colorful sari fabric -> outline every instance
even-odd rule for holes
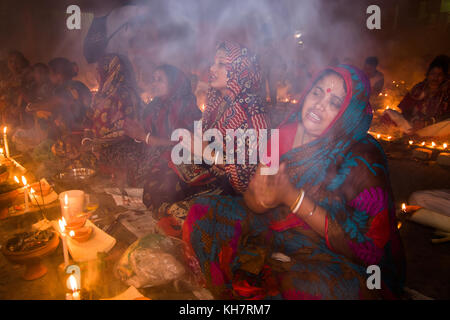
[[[123,126],[125,118],[135,119],[139,119],[141,107],[141,101],[137,91],[137,87],[131,65],[126,59],[117,55],[111,54],[102,57],[98,62],[98,71],[100,75],[99,89],[93,100],[92,107],[89,115],[92,120],[92,127],[95,137],[100,144],[100,163],[105,171],[113,171],[119,168],[127,168],[128,154],[129,146],[135,143],[132,139],[125,136]]]
[[[299,299],[351,299],[394,298],[400,295],[405,275],[403,247],[398,233],[394,202],[389,181],[387,162],[381,146],[367,133],[372,119],[372,111],[368,103],[370,87],[362,72],[353,67],[343,65],[329,69],[343,76],[347,90],[347,95],[338,115],[321,137],[305,145],[292,149],[298,123],[301,119],[301,109],[291,115],[280,128],[280,160],[286,163],[291,182],[298,188],[303,188],[309,198],[327,211],[324,239],[286,207],[278,207],[263,214],[255,214],[250,211],[241,197],[210,196],[199,199],[191,208],[183,228],[183,239],[186,244],[186,254],[190,266],[217,298],[258,299],[266,298]],[[378,265],[381,271],[381,290],[368,290],[366,283],[369,274],[365,272],[369,265]],[[311,85],[301,99],[300,107],[307,93],[313,86]]]
[[[48,127],[49,135],[48,137],[49,141],[54,140],[55,142],[51,148],[52,153],[59,159],[58,171],[70,168],[86,167],[91,168],[95,167],[95,156],[90,153],[81,153],[81,140],[83,136],[83,129],[86,124],[86,119],[89,106],[91,102],[91,91],[80,81],[69,80],[54,89],[54,95],[58,96],[63,102],[53,113],[51,119],[58,125],[54,126],[50,121],[51,126]],[[48,145],[45,141],[43,146]]]
[[[261,84],[261,76],[258,64],[255,57],[250,54],[247,49],[233,42],[225,41],[217,47],[224,49],[226,53],[226,68],[228,72],[227,90],[223,96],[218,90],[211,87],[208,92],[207,97],[207,101],[202,120],[203,131],[213,128],[218,129],[225,138],[227,129],[254,129],[258,130],[268,128],[267,120],[262,98],[259,96]],[[246,190],[250,179],[256,169],[256,165],[252,165],[247,163],[242,165],[236,164],[225,164],[225,171],[229,181],[236,191],[242,193]],[[249,142],[246,138],[246,141],[237,141],[234,148],[241,143],[256,150],[257,141]],[[224,141],[224,146],[228,142]]]
[[[407,95],[403,99],[398,106],[401,110],[406,120],[413,124],[416,121],[422,121],[422,127],[428,126],[440,121],[448,119],[450,116],[450,80],[444,81],[436,92],[432,93],[430,91],[426,80],[415,85]]]
[[[193,121],[201,119],[201,113],[196,104],[196,98],[192,91],[189,80],[182,71],[172,66],[164,65],[160,69],[165,72],[169,81],[169,93],[165,98],[156,97],[144,110],[142,118],[145,131],[150,132],[152,136],[170,140],[172,132],[180,127],[193,131]],[[183,199],[194,191],[187,188],[187,184],[180,180],[176,173],[169,167],[171,147],[150,147],[136,143],[136,151],[130,153],[133,159],[129,159],[136,165],[129,166],[129,179],[133,180],[132,184],[144,186],[143,200],[145,205],[158,208],[164,203],[172,203]]]
[[[54,89],[54,95],[58,96],[63,101],[57,110],[54,111],[54,118],[59,121],[60,133],[65,134],[77,132],[81,134],[84,128],[86,119],[89,109],[91,103],[92,95],[90,91],[82,82],[74,80],[69,80]]]

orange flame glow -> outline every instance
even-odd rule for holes
[[[69,278],[69,280],[70,286],[73,292],[76,292],[78,289],[77,285],[77,281],[74,275],[70,275]]]

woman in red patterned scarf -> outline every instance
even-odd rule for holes
[[[202,131],[204,132],[209,129],[217,129],[225,138],[226,130],[249,129],[264,129],[268,128],[264,107],[260,96],[261,76],[258,64],[255,56],[250,55],[247,49],[234,42],[224,41],[218,45],[213,64],[210,68],[210,83],[207,95],[207,102],[202,117]],[[224,156],[223,165],[219,164],[209,165],[204,163],[200,165],[196,164],[186,164],[176,165],[172,163],[168,163],[181,179],[181,183],[189,186],[189,195],[185,199],[167,208],[160,222],[160,226],[168,235],[180,236],[179,226],[183,224],[190,206],[200,195],[208,194],[237,195],[245,192],[251,177],[256,171],[256,164],[228,164]],[[243,145],[254,151],[257,141],[237,137],[235,144],[234,159],[236,159],[236,146]],[[181,143],[194,154],[192,139],[188,144]],[[223,149],[229,141],[224,139]],[[209,142],[203,142],[203,149],[207,146]]]
[[[225,138],[227,130],[248,129],[256,129],[256,131],[268,128],[267,120],[262,98],[259,96],[261,85],[261,75],[256,57],[251,55],[247,49],[236,43],[229,41],[224,41],[218,45],[213,64],[210,69],[210,86],[207,96],[207,103],[202,118],[202,128],[203,132],[209,129],[217,129]],[[213,176],[225,176],[235,192],[242,193],[246,191],[249,181],[256,169],[256,165],[248,164],[228,164],[224,157],[223,166],[215,165],[208,169]],[[187,172],[193,166],[178,166],[177,170],[183,177],[190,176]],[[248,139],[239,142],[239,136],[235,146],[242,144],[253,150],[249,144],[257,141],[249,142]],[[229,141],[224,140],[224,148]],[[192,182],[195,178],[188,177]],[[209,142],[204,142],[204,148]]]

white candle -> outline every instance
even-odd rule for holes
[[[3,133],[4,139],[4,144],[6,155],[6,156],[8,159],[10,155],[9,151],[9,148],[7,138],[7,128],[5,125],[3,132],[4,130],[4,135]]]
[[[65,217],[67,219],[71,218],[69,216],[69,209],[68,200],[68,196],[69,195],[65,194],[64,199],[64,205],[62,209],[62,213],[63,217]]]
[[[35,191],[31,186],[29,194],[30,195],[30,199],[32,202],[33,203],[36,205],[40,204],[39,203],[37,198],[36,197],[36,193]]]
[[[23,175],[22,177],[22,182],[24,186],[24,199],[25,207],[25,211],[27,211],[29,210],[28,195],[28,191],[27,187],[28,187],[26,178]]]
[[[65,231],[66,222],[63,216],[58,222],[60,227],[61,233],[61,238],[63,246],[64,264],[65,269],[69,264],[69,260],[67,248],[67,241],[65,233]]]

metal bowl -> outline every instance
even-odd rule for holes
[[[63,185],[70,184],[88,183],[92,177],[96,174],[95,170],[88,168],[76,168],[57,174],[55,177],[55,182],[65,184]]]

